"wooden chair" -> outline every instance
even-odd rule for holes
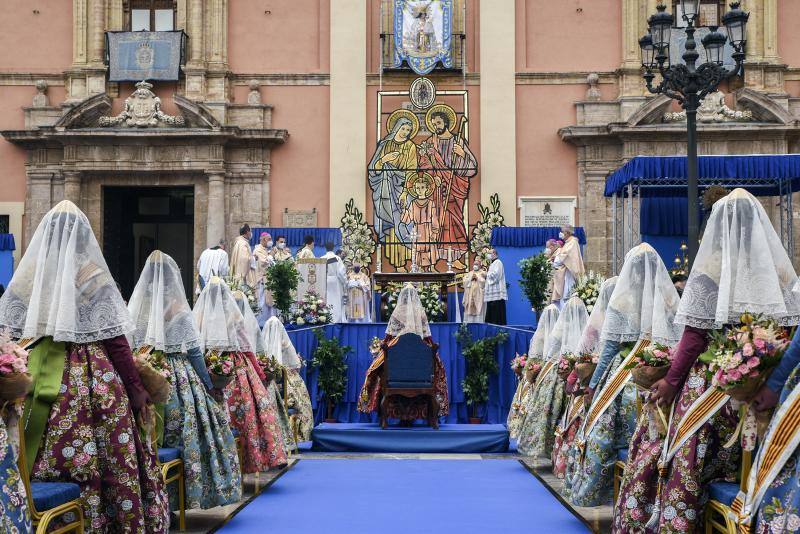
[[[20,440],[19,449],[18,466],[25,490],[29,509],[36,534],[43,534],[48,531],[52,521],[69,513],[75,513],[75,519],[67,522],[60,528],[50,531],[50,534],[61,534],[69,532],[84,533],[84,519],[80,486],[74,483],[62,482],[31,482],[28,471],[25,453],[24,427],[20,418],[19,431]]]
[[[708,488],[709,498],[705,508],[704,520],[705,526],[704,534],[711,534],[715,532],[720,532],[726,534],[737,534],[738,528],[731,506],[739,491],[747,491],[747,481],[752,463],[752,451],[742,451],[742,456],[740,472],[740,483],[717,481],[710,483]]]
[[[152,443],[153,448],[157,451],[157,464],[160,469],[165,486],[177,481],[178,489],[179,521],[179,531],[185,531],[185,496],[184,473],[184,464],[180,456],[182,451],[178,448],[158,447],[156,437],[154,432]]]
[[[407,333],[394,340],[386,352],[381,379],[382,398],[380,408],[381,427],[386,429],[388,416],[387,411],[389,399],[395,396],[414,398],[422,396],[428,398],[428,423],[433,429],[438,429],[438,419],[439,405],[436,398],[433,377],[435,348],[428,345],[417,335],[412,333]]]
[[[613,502],[616,503],[619,493],[620,487],[627,461],[629,448],[617,450],[617,459],[614,465],[613,484]]]

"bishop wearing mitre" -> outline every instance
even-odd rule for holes
[[[257,278],[256,273],[256,261],[252,254],[249,241],[253,232],[247,223],[240,228],[240,234],[234,242],[231,253],[230,260],[230,275],[238,282],[246,285],[252,288],[256,287]]]
[[[464,323],[477,323],[484,322],[485,314],[484,292],[486,281],[486,270],[482,268],[480,260],[476,260],[473,264],[473,270],[465,274],[463,279],[464,295],[463,303],[464,307]]]

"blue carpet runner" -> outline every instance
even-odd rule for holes
[[[566,508],[517,460],[463,460],[303,459],[230,520],[220,531],[226,534],[265,532],[280,534],[479,534],[493,533],[514,534],[548,533],[567,534],[588,532],[588,528]]]
[[[355,423],[351,424],[335,423],[323,423],[314,428],[312,433],[313,451],[326,452],[420,453],[501,453],[509,451],[509,435],[505,426],[498,424],[442,424],[437,431],[425,425],[407,428],[391,426],[384,430],[376,423]]]

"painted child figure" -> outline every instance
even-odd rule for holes
[[[401,219],[403,223],[413,223],[416,234],[416,241],[414,245],[416,253],[416,263],[424,271],[430,271],[432,266],[435,262],[435,245],[440,233],[440,225],[438,209],[430,197],[434,189],[434,181],[430,174],[425,173],[417,176],[410,183],[408,188],[415,198],[409,203],[404,212]]]

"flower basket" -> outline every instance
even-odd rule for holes
[[[171,383],[165,376],[158,371],[143,357],[135,357],[135,363],[144,387],[147,391],[153,403],[158,404],[166,403],[169,398],[171,390]]]
[[[651,366],[644,366],[635,368],[631,370],[632,380],[641,390],[649,391],[655,382],[665,377],[670,367],[669,365],[655,367]]]
[[[579,380],[580,387],[583,388],[587,387],[597,365],[596,363],[588,362],[583,362],[575,364],[575,371]]]
[[[209,374],[212,384],[215,389],[222,390],[229,384],[233,381],[233,375],[222,375],[216,374],[209,372]]]
[[[755,377],[749,377],[745,379],[743,383],[723,390],[727,395],[736,400],[742,402],[749,402],[752,398],[765,382],[767,375],[762,375]]]
[[[0,375],[0,400],[7,402],[17,400],[25,397],[30,391],[32,384],[32,379],[29,373],[12,373],[8,374]]]

